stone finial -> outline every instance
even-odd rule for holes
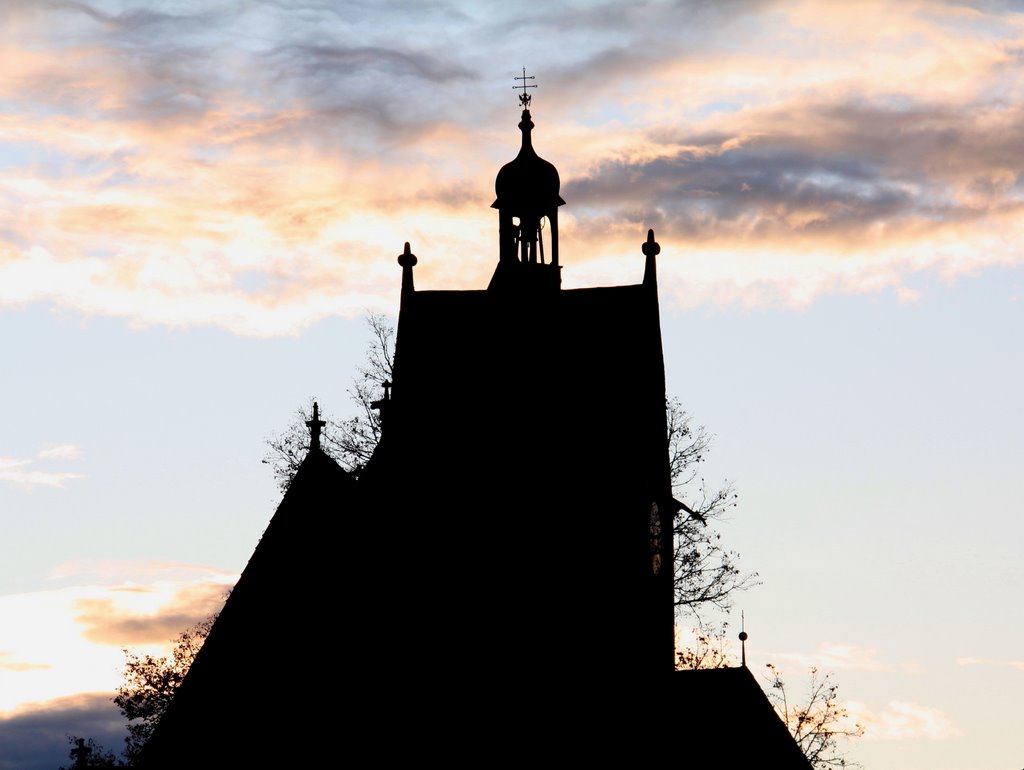
[[[402,281],[402,290],[414,291],[413,272],[413,267],[417,264],[418,260],[416,256],[411,252],[410,243],[405,241],[403,253],[398,256],[398,264],[403,268]]]
[[[642,253],[649,257],[655,256],[659,254],[661,249],[660,245],[654,240],[654,233],[653,229],[649,229],[645,243],[642,246]]]
[[[310,430],[310,450],[319,450],[321,433],[323,426],[327,423],[320,419],[319,412],[318,403],[314,401],[312,419],[305,423]]]
[[[657,281],[656,266],[656,256],[660,253],[661,247],[654,239],[654,230],[649,228],[646,241],[642,244],[642,252],[646,256],[644,276],[643,281],[644,285],[656,285]]]

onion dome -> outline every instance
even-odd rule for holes
[[[524,108],[519,126],[522,133],[522,145],[518,156],[499,170],[495,183],[496,199],[491,207],[502,210],[509,210],[518,216],[533,214],[537,216],[547,215],[550,210],[565,203],[559,195],[560,181],[557,170],[554,165],[538,156],[532,146],[531,133],[534,127],[529,110]]]

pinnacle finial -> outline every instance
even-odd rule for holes
[[[414,290],[413,273],[412,268],[417,264],[418,260],[416,256],[411,252],[410,243],[405,241],[403,253],[398,256],[398,264],[403,268],[402,283],[403,290]]]
[[[525,66],[522,69],[522,76],[515,76],[514,80],[523,82],[519,85],[513,85],[514,90],[522,89],[522,93],[518,97],[521,105],[524,110],[528,110],[532,100],[532,95],[526,90],[530,88],[538,88],[537,84],[529,84],[525,81],[532,80],[536,80],[535,76],[526,76]]]
[[[412,267],[416,265],[418,261],[417,257],[411,252],[410,243],[405,241],[403,253],[398,258],[398,264],[403,267]]]
[[[658,255],[661,249],[659,244],[654,240],[654,230],[649,228],[646,241],[642,246],[642,253],[646,256],[650,257]]]
[[[645,256],[645,264],[643,284],[656,288],[657,282],[657,277],[656,256],[660,253],[661,247],[654,239],[654,230],[649,228],[646,241],[642,245],[642,251]]]
[[[327,423],[320,419],[318,403],[314,402],[313,407],[312,420],[306,421],[306,425],[310,430],[310,449],[311,451],[320,449],[320,440],[322,428]]]

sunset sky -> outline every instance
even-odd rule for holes
[[[212,612],[244,566],[281,497],[263,459],[267,440],[315,396],[333,417],[353,410],[346,391],[367,346],[366,313],[397,313],[402,242],[411,241],[419,289],[483,289],[498,258],[493,178],[520,146],[513,78],[525,66],[535,76],[533,145],[561,174],[560,245],[564,287],[639,283],[647,227],[656,232],[668,390],[716,439],[703,471],[709,487],[734,480],[740,501],[719,530],[762,584],[737,599],[730,636],[745,611],[750,665],[760,678],[771,661],[797,689],[811,666],[833,673],[844,705],[867,729],[847,755],[871,770],[999,770],[1024,767],[1024,408],[1024,177],[1024,8],[1012,2],[454,2],[0,1],[0,770],[54,768],[67,758],[65,732],[93,736],[119,751],[120,720],[108,698],[120,680],[121,647],[158,652],[182,629]],[[602,618],[596,616],[585,644],[600,643]]]

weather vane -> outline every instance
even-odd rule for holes
[[[535,76],[527,76],[526,71],[524,66],[522,76],[515,76],[513,80],[522,81],[522,84],[513,86],[513,90],[522,89],[522,93],[518,97],[520,102],[524,109],[528,109],[531,103],[532,97],[527,90],[529,88],[537,88],[537,84],[527,84],[527,80],[535,80]]]

